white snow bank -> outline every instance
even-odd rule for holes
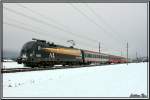
[[[147,63],[136,63],[134,64],[128,64],[128,67],[126,64],[114,65],[103,66],[89,67],[79,68],[65,69],[61,69],[45,71],[24,72],[16,73],[11,73],[3,74],[3,97],[129,97],[131,93],[135,94],[139,94],[143,93],[147,95]]]
[[[7,62],[13,62],[13,60],[9,59],[5,59],[2,61]]]
[[[3,68],[24,68],[24,65],[23,64],[19,64],[16,62],[3,62]]]

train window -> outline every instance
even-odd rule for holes
[[[32,52],[34,56],[35,52],[35,51]]]
[[[22,58],[27,58],[26,54],[24,54],[23,53]]]
[[[108,56],[106,56],[106,59],[108,59]]]
[[[36,57],[41,57],[41,54],[36,54]]]
[[[103,59],[105,59],[105,56],[103,56]]]
[[[88,55],[87,53],[87,57],[90,57],[89,53]]]
[[[41,50],[41,46],[38,46],[38,50]]]
[[[88,54],[88,57],[90,57],[90,54]]]
[[[107,56],[104,56],[104,60],[106,57]]]
[[[33,56],[32,52],[31,54],[30,52],[30,57]]]
[[[92,54],[90,54],[90,58],[92,58]]]
[[[84,54],[84,57],[86,57],[86,54]]]

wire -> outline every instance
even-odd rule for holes
[[[55,21],[55,20],[50,17],[47,17],[37,12],[36,12],[33,10],[20,4],[16,4],[23,8],[27,9],[28,11],[32,11],[31,12],[36,14],[40,16],[45,18],[46,19],[50,20],[61,26],[65,28],[69,26],[67,26],[65,25],[60,23],[60,22]],[[87,41],[87,39],[94,43],[99,41],[96,40],[91,38],[90,38],[86,36],[84,36],[78,35],[78,36],[86,39]],[[72,31],[72,33],[73,33],[73,32]],[[76,33],[75,32],[75,34],[76,34]]]
[[[104,29],[101,25],[96,23],[94,20],[89,17],[83,12],[78,8],[71,3],[69,3],[72,7],[85,17],[91,22],[97,26],[99,28],[97,29],[102,29],[105,33],[109,33],[109,34],[108,36],[111,37],[109,36],[110,34],[112,36],[111,39],[113,37],[116,39],[114,39],[116,42],[117,43],[119,42],[115,40],[118,40],[118,39],[115,38],[114,36],[114,35],[111,34]]]
[[[37,21],[43,24],[50,25],[51,26],[51,24],[44,22],[38,19],[36,19],[32,17],[26,15],[19,12],[17,12],[11,9],[4,7],[6,9],[10,11],[25,17],[29,17],[28,18],[33,20],[37,22]],[[52,25],[52,27],[54,27],[62,31],[68,32],[63,29],[56,26]],[[33,32],[37,32],[36,31],[29,29],[19,26],[21,28],[29,30]],[[13,25],[8,23],[7,23],[9,25]],[[14,24],[13,26],[15,26]],[[78,37],[79,37],[79,36],[78,35]],[[89,47],[89,44],[88,45]]]
[[[39,33],[43,33],[40,35],[44,34],[42,35],[47,35],[47,36],[51,35],[56,38],[58,38],[58,40],[62,39],[63,40],[65,38],[61,38],[55,35],[55,36],[52,34],[50,34],[44,30],[39,27],[34,27],[36,26],[32,27],[31,25],[29,26],[29,24],[24,23],[17,20],[11,18],[7,18],[7,20],[10,20],[16,22],[14,23],[19,23],[20,25],[19,26],[23,25],[28,26],[31,28],[33,29],[37,29],[40,30],[41,32]],[[41,30],[42,30],[43,31],[41,31]]]
[[[59,40],[64,40],[64,38],[58,36],[54,36],[53,34],[47,34],[50,33],[45,31],[43,32],[39,32],[42,33],[41,36],[43,34],[44,36],[44,34],[48,36],[51,35],[53,35],[53,37],[54,37],[58,39]],[[22,22],[20,22],[17,20],[10,18],[8,18],[6,19],[11,20],[15,22],[15,23],[19,23],[21,25],[17,25],[19,26],[23,25],[28,26],[29,26],[29,25]],[[33,28],[40,30],[38,29],[42,30],[42,29],[38,27],[34,27],[30,25],[30,28],[32,28],[35,29]],[[83,45],[89,46],[89,44],[85,42],[80,42],[81,44],[85,44]],[[95,48],[92,44],[91,46]],[[68,40],[68,38],[65,39]],[[53,38],[53,39],[54,39],[55,38]],[[78,39],[78,41],[79,41],[79,40]],[[61,42],[60,41],[60,43],[61,43]]]
[[[41,34],[38,32],[32,29],[26,28],[19,25],[12,24],[7,22],[4,22],[4,24],[9,25],[20,29],[24,29],[23,30],[32,32],[36,34],[42,35],[44,34]],[[109,50],[107,49],[108,50],[104,49],[101,49],[101,51],[105,50],[105,52]],[[58,42],[58,40],[56,44],[60,44],[62,42]],[[52,41],[51,40],[51,42],[52,42]]]
[[[30,16],[28,16],[24,14],[11,9],[4,7],[6,10],[7,8],[7,10],[20,15],[28,18],[37,22],[40,22],[41,23],[52,27],[64,32],[70,35],[72,35],[79,38],[86,40],[88,39],[90,41],[94,41],[95,44],[95,40],[93,40],[89,38],[84,36],[78,35],[77,34],[72,32],[59,27],[46,22],[40,20],[32,17]],[[96,42],[97,42],[97,41],[96,40]]]
[[[19,25],[11,24],[13,23],[4,22],[4,24],[15,27],[20,29],[24,29],[23,30],[32,32],[36,34],[38,34],[42,36],[44,35],[34,30],[29,28],[23,27]],[[51,42],[52,42],[52,41],[51,40]],[[60,43],[61,43],[61,42],[60,41]]]
[[[119,33],[117,32],[112,28],[110,24],[107,23],[101,15],[96,13],[87,3],[84,3],[87,8],[97,17],[100,21],[104,21],[102,22],[106,24],[104,25],[107,25],[107,27],[110,27],[108,28],[112,30],[112,33]],[[120,41],[120,36],[116,36],[118,35],[120,34],[115,35],[117,38],[117,40],[118,38],[121,43],[123,41]],[[101,18],[101,19],[100,20],[100,18]]]
[[[68,27],[66,25],[62,24],[59,22],[55,20],[51,17],[50,16],[48,17],[45,16],[40,13],[37,12],[19,3],[16,3],[17,5],[28,10],[29,11],[36,14],[37,15],[41,16],[41,17],[46,19],[49,20],[50,20],[58,25],[59,25],[65,28],[66,27]]]
[[[15,24],[11,24],[6,22],[4,24],[11,25],[11,26],[17,27],[17,28],[20,28],[25,30],[31,31],[37,34],[40,34],[40,35],[46,35],[49,36],[50,34],[48,34],[44,32],[40,32],[40,33],[34,30],[33,30],[33,28],[40,29],[41,30],[39,27],[32,27],[30,26],[30,28],[32,28],[32,29],[26,28],[21,26],[21,25],[29,26],[29,25],[22,22],[20,22],[14,19],[10,19],[10,18],[7,19],[15,21],[15,23],[18,23],[21,24],[21,25],[15,25]],[[55,37],[55,38],[60,38],[58,40],[65,40],[62,37],[61,38],[57,36],[55,36],[53,35],[53,37]],[[86,46],[89,46],[90,45],[84,42],[79,42],[81,43],[84,44],[84,47],[86,45]],[[94,47],[95,48],[92,44],[91,47]],[[62,42],[59,42],[59,43],[62,43]],[[42,33],[42,34],[41,34]],[[52,34],[51,34],[52,35]],[[51,36],[50,37],[51,37]]]

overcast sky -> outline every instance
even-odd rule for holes
[[[59,44],[68,46],[72,45],[66,41],[69,40],[74,40],[76,44],[75,47],[89,50],[98,51],[99,41],[101,44],[101,52],[114,54],[117,55],[121,55],[121,50],[123,56],[126,56],[126,47],[127,41],[129,44],[129,57],[135,57],[137,52],[139,56],[147,56],[147,3],[19,3],[4,3],[3,16],[4,22],[3,26],[4,30],[3,37],[4,50],[10,50],[19,52],[25,42],[31,41],[32,38],[37,38],[42,39]]]

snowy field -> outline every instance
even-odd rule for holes
[[[131,93],[136,94],[141,94],[143,93],[147,95],[147,63],[134,63],[132,64],[127,64],[129,65],[124,64],[114,65],[101,66],[89,67],[80,68],[66,69],[62,69],[43,71],[24,72],[14,73],[7,73],[3,74],[3,97],[129,97]]]
[[[16,64],[18,63],[13,61],[11,62],[3,62],[3,68],[24,68],[24,65],[22,64]]]

